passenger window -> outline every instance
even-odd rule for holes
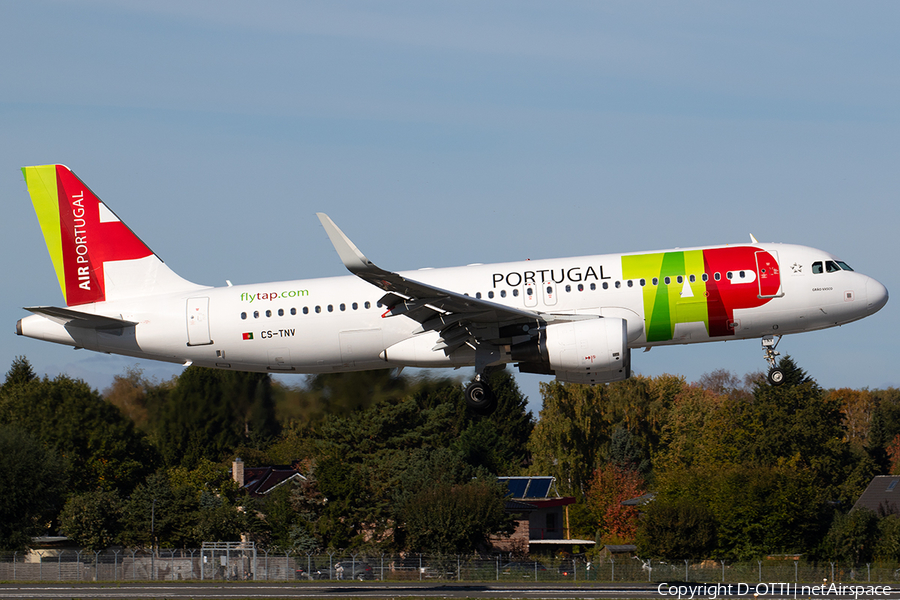
[[[316,306],[315,309],[316,314],[321,313],[321,306]]]
[[[590,285],[590,289],[591,291],[595,291],[596,289],[596,285],[595,283],[591,283]]]
[[[513,290],[513,296],[518,298],[519,292],[518,288],[517,288]]]
[[[506,290],[501,290],[500,295],[501,298],[505,298],[507,295],[507,294]]]
[[[296,315],[297,313],[297,312],[296,308],[291,308],[290,310],[290,314],[292,315]]]
[[[367,300],[364,304],[364,308],[367,309],[371,308],[371,303],[368,301]]]
[[[657,286],[659,282],[659,279],[655,277],[653,278],[652,279],[652,285]]]
[[[615,286],[618,290],[621,286],[621,281],[616,281],[615,284]]]
[[[255,319],[256,318],[259,318],[259,311],[254,311],[253,315]]]
[[[640,286],[643,287],[646,285],[646,280],[642,278],[641,280],[640,278]]]
[[[664,283],[667,285],[669,285],[671,282],[671,278],[668,276],[667,275],[664,279]]]
[[[333,305],[330,305],[330,303],[327,307],[328,312],[333,312]]]
[[[732,280],[733,278],[733,272],[730,271],[726,273],[726,276],[728,280]]]
[[[701,277],[701,278],[703,282],[707,282],[709,278],[708,275],[709,274],[703,273]]]
[[[628,280],[627,282],[627,286],[629,287],[633,287],[633,280]]]
[[[493,291],[489,291],[488,294],[488,298],[493,299],[494,297],[494,293]]]
[[[608,282],[603,282],[602,287],[604,290],[608,289],[609,285]]]
[[[357,302],[353,302],[351,305],[352,309],[354,310],[358,310],[358,304]]]
[[[578,290],[579,292],[584,291],[584,287],[583,284],[579,284],[578,286]]]
[[[689,279],[690,283],[694,283],[696,280],[695,274],[694,276],[693,274],[689,276]]]
[[[241,318],[242,320],[246,320],[247,318],[247,314],[246,312],[242,312],[241,314]]]
[[[278,309],[278,316],[284,316],[284,310],[282,309]]]
[[[534,295],[534,293],[533,288],[529,287],[526,290],[526,295],[530,296]]]
[[[718,272],[714,274],[714,278],[716,281],[720,281],[721,280],[721,276]]]
[[[566,284],[568,285],[565,286],[565,291],[568,292],[566,293],[571,292],[571,285]]]
[[[346,309],[346,307],[344,303],[341,303],[339,307],[340,311],[345,311]]]
[[[679,284],[683,283],[683,277],[681,276],[677,276],[676,280]]]
[[[309,312],[309,308],[304,306],[302,310],[303,314],[308,314]]]
[[[272,311],[270,310],[266,310],[266,317],[271,317],[272,315]]]

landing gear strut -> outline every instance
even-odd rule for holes
[[[766,336],[762,338],[762,343],[765,359],[769,364],[770,368],[767,375],[767,380],[770,385],[775,386],[779,386],[784,382],[785,376],[784,370],[776,366],[776,357],[780,355],[775,349],[783,336],[779,335],[777,336]]]

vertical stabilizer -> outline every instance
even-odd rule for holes
[[[70,306],[148,295],[197,289],[201,287],[182,279],[167,267],[73,172],[63,165],[45,165],[22,168],[24,176],[66,304]]]

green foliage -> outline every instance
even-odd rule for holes
[[[45,532],[47,520],[59,509],[61,494],[66,485],[65,472],[56,453],[43,447],[33,436],[19,428],[0,424],[0,471],[3,483],[0,495],[0,550],[21,550],[30,542],[30,536]]]
[[[638,468],[649,471],[649,459],[658,449],[672,404],[687,387],[683,379],[668,375],[652,379],[638,376],[625,381],[592,387],[584,385],[554,383],[540,384],[544,401],[539,420],[529,441],[533,462],[529,472],[538,475],[552,475],[556,477],[561,493],[583,497],[589,480],[601,462],[610,458],[612,436],[619,430],[628,431],[628,460],[638,463]],[[623,448],[617,445],[615,452],[621,454]]]
[[[829,558],[839,560],[849,564],[859,564],[871,561],[874,555],[878,530],[878,518],[873,511],[863,508],[852,511],[848,514],[840,514],[836,516],[824,542],[825,549]]]
[[[81,547],[92,552],[106,549],[116,541],[121,528],[122,502],[115,490],[109,491],[97,490],[73,495],[69,497],[60,515],[61,528],[65,535]]]
[[[153,546],[175,548],[198,547],[205,541],[239,541],[241,532],[248,526],[246,511],[242,512],[229,499],[228,495],[236,490],[221,479],[220,470],[208,469],[208,465],[202,465],[192,472],[177,468],[168,471],[158,471],[137,487],[124,505],[122,541],[127,545],[145,547]]]
[[[29,361],[23,356],[16,356],[13,361],[10,370],[7,372],[4,385],[9,386],[28,384],[37,378]]]
[[[857,489],[865,471],[853,472],[858,465],[844,440],[840,403],[827,395],[787,356],[780,363],[786,374],[785,383],[777,388],[758,382],[752,396],[730,393],[725,397],[706,390],[691,390],[679,397],[663,436],[664,447],[654,461],[659,502],[691,501],[703,506],[713,517],[718,537],[715,555],[740,561],[774,553],[808,551],[819,546],[827,530],[832,502],[846,495],[845,486]]]
[[[646,507],[637,536],[638,555],[654,558],[707,558],[716,546],[716,526],[715,517],[707,507],[702,504],[686,499],[657,499]]]
[[[31,434],[46,447],[56,449],[67,468],[70,489],[75,492],[91,491],[96,489],[117,490],[126,494],[152,470],[155,460],[155,454],[144,436],[113,406],[104,400],[84,382],[61,375],[54,379],[18,377],[18,383],[7,382],[0,391],[0,424],[13,424]],[[19,363],[10,371],[20,373],[27,370]]]
[[[279,425],[275,419],[270,377],[266,374],[226,371],[194,367],[190,367],[184,371],[171,391],[159,395],[151,405],[151,419],[160,452],[166,465],[180,465],[191,468],[204,459],[215,462],[227,457],[241,444],[259,447],[270,442],[279,432]]]
[[[423,487],[402,506],[401,513],[406,532],[408,548],[414,551],[447,554],[469,553],[476,549],[486,549],[487,539],[494,533],[512,533],[510,518],[504,511],[504,489],[493,479],[478,479],[461,484],[439,481]]]

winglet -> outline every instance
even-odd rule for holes
[[[750,233],[751,242],[755,244],[756,244],[760,243],[758,241],[752,233]]]
[[[321,223],[334,247],[346,268],[353,273],[370,270],[375,266],[337,226],[325,213],[316,213]]]

